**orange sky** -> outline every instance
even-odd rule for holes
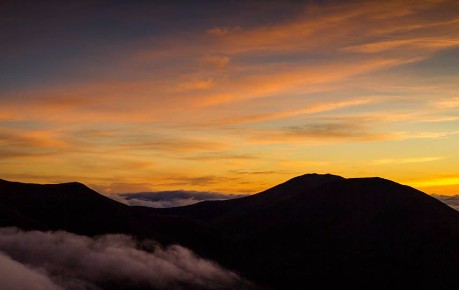
[[[332,173],[347,177],[380,176],[413,186],[430,193],[459,195],[459,1],[431,1],[296,1],[279,3],[274,1],[248,1],[217,3],[210,1],[159,3],[132,2],[128,6],[119,1],[102,4],[90,1],[70,4],[52,2],[0,4],[0,108],[0,178],[29,182],[51,182],[81,181],[104,193],[181,189],[214,191],[232,193],[254,193],[303,173]]]

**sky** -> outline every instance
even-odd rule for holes
[[[191,190],[230,193],[255,193],[305,173],[329,173],[350,177],[379,176],[412,186],[431,194],[451,195],[459,193],[459,4],[456,0],[377,1],[259,1],[0,1],[0,178],[25,182],[49,183],[79,181],[103,193],[173,190]]]

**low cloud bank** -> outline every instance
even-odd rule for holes
[[[206,200],[224,200],[242,197],[247,195],[226,194],[210,192],[190,191],[179,190],[177,191],[164,191],[152,192],[130,193],[111,195],[109,197],[125,204],[133,206],[142,206],[158,208],[165,208],[183,206],[194,204]]]
[[[45,274],[39,272],[39,270],[35,270],[31,269],[24,265],[18,262],[13,260],[9,257],[0,252],[0,284],[3,289],[10,289],[33,290],[61,290],[62,288],[53,283]]]
[[[0,285],[6,289],[16,289],[79,290],[88,289],[92,290],[105,289],[246,289],[251,288],[249,283],[245,281],[236,274],[221,267],[213,262],[200,258],[188,249],[176,245],[163,248],[153,242],[143,243],[141,249],[131,237],[124,235],[105,235],[94,238],[85,237],[61,231],[55,232],[23,231],[16,228],[0,228]],[[143,250],[147,248],[152,251]]]
[[[434,197],[456,210],[459,211],[459,195],[452,196],[438,195],[431,195]]]

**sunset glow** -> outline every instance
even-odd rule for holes
[[[379,176],[412,186],[429,193],[451,195],[459,193],[459,2],[454,0],[393,1],[178,1],[173,4],[142,1],[126,6],[122,1],[59,3],[52,4],[3,2],[0,9],[0,178],[28,182],[49,183],[79,181],[103,193],[182,189],[235,193],[255,193],[298,175],[312,172],[338,174],[346,177]]]

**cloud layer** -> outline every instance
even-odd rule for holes
[[[35,290],[61,290],[62,288],[53,283],[46,275],[37,270],[32,269],[23,264],[12,259],[8,256],[0,252],[0,284],[2,288],[7,289]]]
[[[133,206],[142,206],[158,208],[165,208],[183,206],[194,204],[206,200],[224,200],[242,197],[247,195],[239,194],[238,195],[232,194],[228,194],[209,192],[178,190],[174,191],[143,192],[139,193],[127,193],[112,195],[108,196],[123,203]]]
[[[431,195],[446,204],[452,208],[459,211],[459,195],[450,196],[442,195]]]
[[[176,245],[163,248],[153,242],[144,242],[139,245],[131,237],[124,235],[107,235],[91,238],[60,231],[56,232],[22,231],[16,228],[0,228],[0,285],[6,289],[12,289],[35,290],[39,289],[54,290],[66,289],[71,290],[89,289],[93,290],[104,289],[242,289],[249,288],[249,284],[233,272],[224,269],[213,262],[200,258],[186,248]]]

